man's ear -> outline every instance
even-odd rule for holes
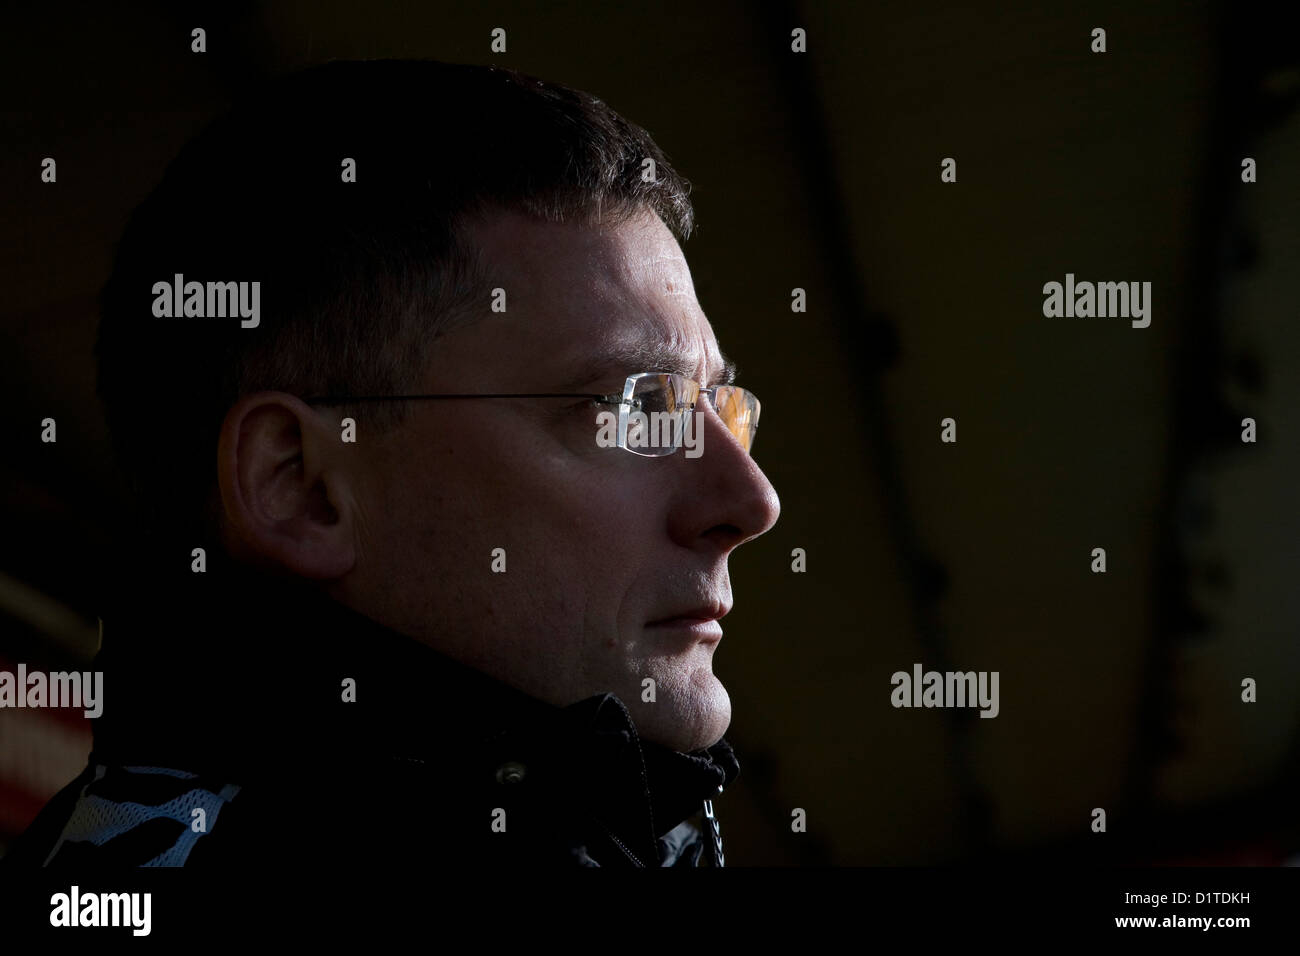
[[[337,579],[351,570],[356,560],[356,506],[353,496],[356,475],[348,469],[337,423],[291,394],[264,392],[244,397],[227,412],[218,443],[218,481],[226,531],[233,552],[304,578],[323,580]]]

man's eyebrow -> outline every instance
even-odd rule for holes
[[[568,378],[558,386],[561,390],[568,391],[606,380],[612,377],[646,371],[670,372],[694,378],[698,370],[679,351],[665,344],[621,346],[603,350],[599,356],[589,359],[576,374]],[[738,370],[736,364],[720,352],[723,362],[722,371],[705,385],[734,384]]]

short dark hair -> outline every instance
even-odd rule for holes
[[[118,245],[112,273],[103,290],[98,343],[99,389],[119,462],[154,528],[194,534],[212,530],[203,509],[214,491],[216,437],[227,410],[244,394],[269,388],[299,394],[397,394],[415,386],[438,328],[488,306],[489,289],[462,227],[472,218],[507,208],[550,222],[618,221],[648,207],[683,241],[694,228],[688,187],[647,133],[589,94],[501,68],[422,61],[332,61],[277,80],[215,121],[181,151],[153,192],[134,212]],[[244,328],[238,319],[156,317],[152,287],[179,274],[196,282],[261,282],[260,325]],[[355,410],[382,428],[401,418],[404,403],[378,403]],[[355,182],[343,182],[343,160],[355,161]],[[642,176],[653,158],[654,178]]]

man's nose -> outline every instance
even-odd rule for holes
[[[728,429],[714,410],[708,409],[697,413],[696,427],[701,443],[701,454],[695,459],[686,458],[684,449],[678,451],[682,492],[672,517],[672,535],[682,546],[695,547],[702,538],[712,542],[725,553],[769,530],[779,518],[780,502],[777,493],[757,463]]]

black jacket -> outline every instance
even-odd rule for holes
[[[412,862],[497,866],[719,866],[722,841],[703,810],[738,774],[738,763],[727,741],[688,755],[639,739],[625,705],[613,694],[601,694],[562,709],[540,702],[289,581],[275,581],[229,568],[222,571],[149,579],[151,586],[130,611],[105,616],[103,648],[93,667],[104,672],[103,715],[95,721],[95,745],[85,772],[55,797],[7,856],[9,864],[59,867],[177,865],[233,867],[357,864],[406,867]],[[355,702],[343,702],[343,681],[355,679]]]

